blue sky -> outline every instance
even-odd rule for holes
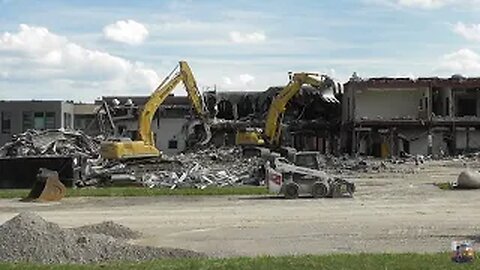
[[[313,71],[327,73],[345,82],[354,71],[363,77],[382,76],[449,76],[456,73],[475,77],[480,71],[480,0],[418,0],[254,1],[175,0],[167,1],[68,1],[0,0],[0,99],[68,99],[90,101],[102,95],[125,94],[148,95],[179,60],[188,60],[202,89],[215,86],[222,90],[265,90],[269,85],[285,85],[288,71]],[[174,93],[185,94],[180,87]]]

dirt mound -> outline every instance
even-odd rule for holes
[[[120,228],[120,225],[112,224],[92,226],[85,226],[89,229],[64,229],[54,223],[48,222],[34,213],[21,213],[0,226],[0,261],[18,262],[22,261],[40,263],[93,263],[120,260],[132,261],[149,260],[159,258],[170,258],[203,257],[203,254],[187,250],[139,246],[128,244],[124,240],[100,233],[105,228]],[[126,236],[126,230],[121,230],[122,234],[112,233],[119,235]]]
[[[138,232],[134,231],[127,227],[120,224],[115,223],[111,221],[106,221],[101,223],[83,226],[72,229],[77,233],[96,234],[101,234],[114,237],[114,238],[125,239],[135,239],[140,237],[142,235]]]

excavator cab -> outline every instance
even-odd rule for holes
[[[263,145],[266,143],[262,137],[262,133],[261,129],[250,128],[246,128],[237,131],[235,141],[236,145],[245,146],[252,145],[256,146]]]
[[[270,150],[265,147],[265,140],[263,139],[262,130],[257,128],[246,127],[248,128],[242,128],[237,131],[235,139],[235,144],[242,147],[242,156],[247,157],[264,157],[270,155]]]

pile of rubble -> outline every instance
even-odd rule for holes
[[[69,131],[61,129],[56,130],[45,130],[41,131],[37,130],[28,130],[23,133],[17,134],[12,137],[12,141],[7,143],[0,148],[0,157],[14,157],[37,156],[69,156],[73,155],[78,156],[83,156],[93,158],[99,156],[99,150],[100,140],[92,138],[80,131]]]
[[[181,172],[181,174],[173,175],[167,179],[167,184],[172,187],[181,186],[187,186],[200,188],[204,188],[212,185],[221,187],[248,184],[259,184],[262,165],[264,164],[264,160],[259,157],[244,158],[241,153],[241,149],[237,147],[232,148],[211,148],[179,155],[172,157],[173,160],[182,164],[184,169]],[[144,181],[145,184],[152,185],[152,181]],[[158,183],[153,182],[155,187]],[[161,181],[162,185],[166,182]]]
[[[372,173],[380,173],[384,172],[393,173],[415,173],[415,169],[420,165],[426,162],[427,158],[422,156],[414,156],[401,158],[381,159],[370,157],[351,157],[347,155],[341,157],[331,156],[325,156],[323,166],[325,170],[331,173],[338,174]]]
[[[48,222],[38,215],[31,213],[22,213],[11,219],[0,226],[0,261],[7,262],[24,262],[54,264],[79,263],[95,263],[113,261],[133,261],[150,260],[160,258],[195,258],[204,257],[204,254],[188,250],[168,248],[159,248],[127,244],[125,237],[137,236],[131,230],[123,226],[110,222],[84,227],[69,229],[65,229],[54,223]]]
[[[116,161],[103,164],[99,166],[92,166],[88,169],[90,177],[94,180],[78,181],[77,186],[99,185],[106,184],[110,184],[114,185],[123,182],[136,183],[143,186],[152,188],[161,187],[174,189],[175,188],[190,187],[202,189],[211,186],[221,187],[243,185],[247,184],[254,185],[259,185],[263,179],[261,175],[261,168],[264,162],[261,158],[242,158],[240,148],[209,148],[172,156],[163,156],[161,160],[156,159],[151,161],[127,162],[120,162]]]

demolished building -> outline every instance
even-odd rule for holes
[[[412,79],[408,78],[372,78],[368,79],[352,78],[345,86],[345,91],[342,102],[342,151],[349,153],[385,157],[408,155],[427,155],[438,156],[449,155],[480,150],[480,78],[465,78],[461,76],[453,76],[449,78],[440,78],[436,77]]]
[[[282,144],[286,146],[290,146],[302,151],[319,151],[323,153],[338,153],[340,142],[341,110],[340,100],[341,92],[335,93],[339,99],[326,99],[314,87],[303,86],[299,94],[289,102],[283,120]],[[272,100],[284,87],[269,87],[266,91],[221,92],[213,91],[205,92],[204,97],[209,111],[213,113],[218,121],[212,126],[213,142],[217,145],[233,145],[235,141],[235,135],[236,131],[246,127],[264,128],[266,116]]]

